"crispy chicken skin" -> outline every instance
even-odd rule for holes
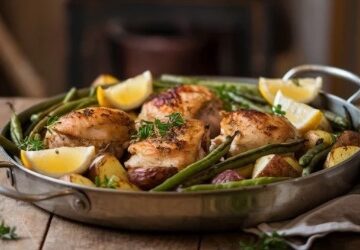
[[[284,142],[291,139],[295,139],[298,135],[296,128],[285,118],[281,116],[273,115],[253,110],[241,110],[233,112],[222,112],[221,129],[221,134],[212,140],[210,150],[211,150],[219,144],[222,143],[227,135],[232,135],[237,131],[239,131],[239,135],[234,138],[229,151],[229,155],[233,156],[251,149],[259,147],[268,144]]]
[[[97,151],[103,151],[111,153],[120,158],[129,143],[131,134],[135,129],[134,123],[126,113],[120,110],[102,107],[92,107],[79,110],[73,111],[59,118],[58,122],[51,126],[46,133],[45,138],[45,144],[50,148],[65,146],[73,147],[78,146],[85,146],[94,145]]]
[[[153,121],[155,118],[162,119],[174,112],[180,112],[184,118],[189,119],[194,118],[199,119],[210,126],[211,137],[219,134],[220,130],[220,123],[221,117],[219,113],[221,106],[221,102],[207,87],[192,85],[183,85],[168,90],[157,95],[151,100],[143,105],[140,113],[138,117],[139,120]]]
[[[188,119],[185,124],[179,127],[175,127],[171,129],[168,134],[163,137],[153,137],[140,141],[136,141],[129,145],[128,151],[131,155],[129,159],[125,162],[125,166],[128,170],[130,181],[145,190],[150,189],[159,184],[169,177],[190,164],[204,157],[207,151],[209,142],[208,130],[201,121],[193,119]]]

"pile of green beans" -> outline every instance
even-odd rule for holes
[[[189,180],[182,185],[186,187],[206,182],[217,175],[226,170],[244,167],[254,162],[259,158],[266,155],[273,154],[280,154],[291,153],[295,152],[299,150],[303,147],[305,140],[300,139],[292,142],[283,143],[275,144],[271,144],[267,145],[244,152],[229,158],[224,161],[217,164],[199,173]]]
[[[309,149],[303,156],[299,158],[299,165],[304,168],[301,175],[306,176],[312,173],[319,164],[325,160],[332,147],[333,143],[334,145],[335,139],[331,144],[327,144],[323,142]]]
[[[237,133],[232,136],[227,136],[224,142],[202,159],[190,165],[171,177],[167,179],[161,184],[150,190],[155,192],[172,190],[177,187],[190,177],[211,166],[217,162],[229,151],[231,143],[237,134]]]

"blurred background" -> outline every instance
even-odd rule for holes
[[[111,73],[122,79],[138,74],[149,68],[156,76],[162,73],[259,77],[280,77],[290,68],[297,65],[307,63],[328,64],[344,68],[360,74],[360,0],[280,0],[276,1],[262,0],[146,0],[121,1],[117,0],[0,0],[0,96],[47,96],[62,92],[72,86],[88,86],[96,76],[102,73]],[[332,79],[327,82],[327,89],[342,96],[346,96],[355,89],[344,82]]]

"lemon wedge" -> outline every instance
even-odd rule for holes
[[[101,106],[118,108],[127,111],[141,106],[144,101],[149,97],[152,92],[152,77],[150,72],[147,71],[135,77],[127,79],[126,81],[116,84],[105,89],[98,87],[97,92],[97,98],[100,105]]]
[[[62,147],[50,149],[41,150],[37,151],[21,151],[21,159],[25,167],[45,175],[57,178],[67,174],[76,173],[80,174],[86,171],[91,163],[92,160],[95,156],[95,146],[90,146],[88,147]]]
[[[93,81],[91,85],[95,87],[98,86],[104,85],[108,85],[115,84],[120,82],[120,80],[113,76],[109,74],[101,74]]]
[[[318,94],[321,89],[322,85],[322,80],[321,76],[316,78],[308,78],[292,79],[285,81],[281,79],[276,79],[260,78],[258,87],[261,94],[264,97],[268,103],[273,104],[276,93],[281,90],[284,95],[293,99],[298,102],[304,103],[308,103],[314,100]]]
[[[285,116],[294,126],[296,128],[301,132],[299,133],[304,133],[310,130],[317,128],[321,123],[323,119],[323,115],[321,111],[303,103],[297,102],[292,99],[287,97],[279,90],[275,96],[273,105],[276,106],[281,105],[281,110],[285,112]]]

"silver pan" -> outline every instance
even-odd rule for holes
[[[0,163],[0,168],[7,168],[9,179],[14,189],[7,189],[0,186],[0,194],[19,200],[30,202],[52,213],[72,220],[110,227],[138,230],[164,230],[181,231],[238,229],[254,225],[263,222],[277,221],[291,218],[348,191],[357,180],[359,173],[360,154],[356,154],[352,158],[333,168],[319,171],[309,176],[263,186],[248,187],[240,189],[191,193],[179,193],[171,192],[165,193],[129,192],[106,189],[91,188],[68,183],[41,175],[25,168],[11,157],[7,152],[0,148],[0,153],[7,160]],[[326,108],[341,115],[345,114],[344,107],[348,108],[356,128],[360,123],[360,111],[351,103],[360,95],[359,91],[346,101],[331,94],[322,93],[314,103],[315,106]],[[306,71],[317,71],[343,77],[360,85],[360,80],[357,76],[339,69],[324,66],[312,65],[308,65],[295,68],[286,74],[285,79]],[[236,78],[236,80],[256,83],[255,79]],[[7,126],[1,133],[7,134]]]

